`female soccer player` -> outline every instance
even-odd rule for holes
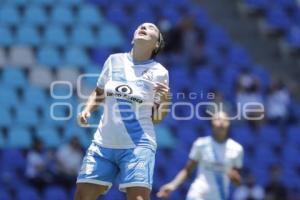
[[[189,159],[186,165],[176,176],[171,182],[162,186],[157,194],[158,198],[168,198],[171,192],[177,189],[187,178],[192,172],[194,168],[198,165],[198,173],[196,178],[189,190],[186,200],[224,200],[228,199],[229,182],[231,181],[235,184],[240,184],[240,169],[242,166],[243,149],[241,145],[231,139],[228,138],[228,131],[230,124],[227,114],[223,112],[217,112],[212,119],[213,134],[210,136],[199,138],[195,141],[189,155]]]
[[[163,38],[158,28],[153,23],[143,23],[136,29],[133,39],[133,49],[128,53],[121,53],[110,55],[104,64],[103,69],[99,77],[96,88],[90,96],[84,109],[78,116],[78,123],[85,126],[91,114],[100,104],[104,106],[104,113],[94,136],[92,143],[88,149],[77,179],[77,187],[75,195],[75,200],[94,200],[109,189],[117,176],[120,184],[119,189],[125,192],[128,200],[148,200],[151,189],[156,147],[155,135],[154,131],[153,122],[157,122],[163,118],[166,113],[167,107],[169,89],[168,84],[168,71],[160,64],[152,60],[162,48],[164,44]],[[157,118],[153,119],[153,113],[157,113]]]

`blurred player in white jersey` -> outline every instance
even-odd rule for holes
[[[212,124],[213,132],[212,136],[202,137],[198,138],[194,143],[190,152],[188,161],[186,165],[176,176],[172,181],[162,186],[157,194],[158,198],[166,198],[183,183],[192,172],[194,168],[198,165],[198,172],[196,178],[190,187],[187,195],[186,200],[227,200],[229,193],[229,183],[232,182],[238,186],[240,183],[240,170],[242,166],[243,154],[243,149],[241,145],[228,137],[228,131],[230,124],[227,114],[223,112],[217,112],[212,119]]]
[[[161,34],[158,28],[152,23],[143,23],[136,30],[132,41],[133,45],[131,52],[114,54],[110,55],[104,64],[103,69],[99,77],[96,88],[90,96],[84,109],[78,116],[78,122],[82,125],[87,125],[87,121],[93,111],[98,107],[101,102],[104,107],[104,113],[100,121],[92,143],[88,149],[77,179],[77,187],[75,197],[76,200],[94,200],[109,189],[117,177],[119,180],[119,190],[126,192],[127,200],[149,200],[153,179],[153,174],[156,146],[156,142],[153,122],[160,121],[166,114],[169,90],[168,84],[169,80],[168,75],[168,71],[159,63],[153,60],[162,48],[164,42]],[[153,113],[158,113],[157,118],[153,118]]]

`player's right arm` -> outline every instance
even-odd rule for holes
[[[180,170],[172,181],[162,186],[157,194],[157,197],[162,198],[168,198],[172,192],[176,190],[181,184],[183,184],[193,171],[196,166],[197,166],[198,162],[194,160],[189,159],[187,163],[184,168]]]
[[[78,114],[77,119],[79,125],[82,126],[86,126],[88,123],[88,119],[91,115],[92,112],[96,110],[99,105],[103,102],[105,97],[104,92],[104,87],[108,80],[109,69],[111,56],[109,56],[107,60],[105,62],[103,66],[103,69],[99,77],[97,82],[97,86],[94,91],[90,95],[82,112]]]
[[[102,89],[98,87],[95,88],[95,89],[88,98],[86,105],[81,113],[78,114],[77,120],[79,125],[82,126],[86,126],[88,123],[88,119],[91,115],[92,112],[95,111],[104,99],[104,89]]]

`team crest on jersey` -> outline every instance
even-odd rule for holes
[[[153,72],[148,69],[142,72],[142,78],[148,80],[152,81],[153,79]]]

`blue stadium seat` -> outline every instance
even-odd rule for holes
[[[232,127],[232,138],[243,145],[243,146],[247,146],[254,145],[256,143],[257,139],[255,136],[255,135],[254,131],[250,129],[250,127],[244,124],[243,125],[239,125]]]
[[[49,100],[44,91],[40,88],[39,88],[32,86],[33,87],[28,87],[24,92],[23,97],[23,101],[24,105],[26,105],[30,107],[36,108],[37,106],[42,107],[46,105],[49,101]]]
[[[8,136],[8,140],[7,147],[14,148],[30,148],[32,144],[32,138],[30,132],[26,129],[22,127],[14,127],[10,129]]]
[[[256,165],[252,165],[251,168],[251,174],[253,174],[255,178],[257,184],[258,184],[264,187],[269,183],[270,178],[268,170],[264,168],[257,167]]]
[[[28,25],[22,25],[18,27],[16,38],[16,42],[20,44],[31,45],[32,45],[36,46],[40,44],[41,40],[40,36],[37,29],[35,27]]]
[[[23,187],[18,190],[17,191],[16,200],[29,200],[27,199],[34,200],[39,200],[41,199],[39,194],[36,190],[35,188],[29,186],[25,186]]]
[[[292,144],[296,144],[296,145],[300,144],[300,135],[299,133],[300,127],[299,123],[298,125],[295,125],[288,127],[287,134],[287,141]]]
[[[260,84],[260,88],[262,92],[266,92],[269,87],[271,82],[271,78],[269,72],[264,67],[259,65],[255,65],[252,70],[252,74],[257,78],[258,78]]]
[[[182,90],[182,88],[187,87],[189,86],[190,82],[190,77],[188,73],[184,68],[180,67],[176,67],[169,70],[169,76],[171,87],[178,88],[178,90]]]
[[[210,26],[206,32],[206,35],[205,40],[207,44],[207,45],[220,46],[229,46],[230,42],[231,42],[229,37],[226,31],[220,27],[216,26]]]
[[[46,12],[43,8],[43,7],[36,5],[31,5],[26,8],[25,13],[24,19],[27,24],[38,25],[46,25],[48,20]]]
[[[240,71],[236,68],[235,67],[231,67],[227,66],[229,67],[224,67],[224,71],[222,74],[221,82],[225,84],[223,84],[219,85],[218,89],[222,91],[224,96],[225,96],[225,99],[232,99],[235,95],[235,86],[236,80],[239,75]]]
[[[107,59],[111,52],[105,48],[97,48],[93,49],[93,50],[91,54],[92,60],[97,63],[101,66],[103,65],[106,59]],[[100,69],[98,66],[97,69]]]
[[[47,148],[58,147],[62,142],[62,140],[56,128],[52,126],[38,126],[37,131],[37,137],[40,138]]]
[[[46,200],[54,200],[52,199],[59,200],[67,200],[68,198],[66,191],[61,187],[59,186],[48,186],[45,190],[43,194],[43,199]]]
[[[146,9],[149,8],[145,5],[141,5],[136,8],[134,14],[133,12],[133,16],[134,24],[138,25],[144,22],[150,22],[154,23],[156,20],[155,16],[152,11],[151,9]]]
[[[92,30],[90,26],[86,26],[82,25],[83,26],[78,26],[74,27],[74,28],[71,35],[71,41],[73,45],[83,47],[93,47],[96,43],[95,37],[93,34]]]
[[[73,24],[75,17],[73,13],[72,12],[71,8],[66,6],[56,6],[55,8],[54,6],[51,16],[51,20],[53,24],[58,25],[69,25]]]
[[[83,25],[93,25],[100,26],[103,21],[102,14],[100,13],[100,9],[99,11],[96,6],[88,5],[84,5],[80,7],[78,15],[78,22],[82,24]]]
[[[44,39],[45,43],[50,46],[66,46],[68,43],[68,37],[65,31],[63,26],[59,25],[54,25],[50,26],[47,26],[46,29]]]
[[[93,134],[94,133],[90,133],[89,132],[90,136],[87,134],[86,129],[79,127],[74,123],[73,123],[66,127],[66,129],[64,135],[64,141],[67,142],[73,137],[77,137],[82,145],[86,148],[91,142],[91,138]]]
[[[267,28],[268,31],[278,31],[276,30],[283,31],[287,31],[291,24],[290,20],[288,16],[282,8],[280,7],[274,6],[276,7],[272,7],[267,10],[265,20],[266,20]]]
[[[296,25],[300,26],[300,8],[299,7],[295,9],[291,17],[292,20],[295,24]]]
[[[62,64],[61,59],[61,57],[57,49],[53,47],[47,46],[46,47],[42,47],[38,50],[37,55],[38,61],[39,63],[44,65],[53,66],[57,65]]]
[[[12,199],[8,191],[5,190],[1,188],[0,191],[0,199],[3,200],[11,200]]]
[[[170,130],[168,126],[161,124],[159,124],[155,126],[155,130],[157,139],[157,143],[160,148],[171,148],[175,146],[176,145],[176,141]]]
[[[217,81],[216,76],[212,70],[207,66],[202,66],[202,67],[197,69],[196,74],[197,86],[204,89],[208,89],[215,88],[216,86]]]
[[[7,26],[2,26],[1,24],[0,29],[0,36],[1,34],[0,41],[0,45],[3,46],[7,46],[13,44],[14,40],[14,38],[11,32]]]
[[[16,109],[16,119],[15,119],[17,124],[23,126],[33,126],[38,125],[38,124],[40,121],[40,119],[37,113],[36,109],[32,109],[31,107],[24,105],[20,106]]]
[[[267,9],[270,5],[271,1],[269,0],[244,0],[246,5],[248,9],[254,11],[261,10],[263,11]]]
[[[34,4],[44,6],[52,6],[53,4],[53,0],[33,0],[31,1],[33,5]]]
[[[299,152],[300,154],[297,144],[289,143],[287,143],[282,150],[282,162],[284,166],[288,167],[293,168],[299,165],[300,164],[300,160],[298,154],[299,156]]]
[[[206,10],[202,9],[199,7],[192,7],[194,8],[191,14],[193,16],[194,16],[195,21],[198,27],[200,27],[206,29],[210,26],[211,22],[208,16],[208,12],[207,14]]]
[[[84,2],[82,1],[84,0],[59,0],[59,3],[62,5],[66,5],[70,6],[79,5]]]
[[[299,176],[296,170],[295,170],[291,168],[283,168],[282,171],[282,182],[287,189],[291,191],[292,190],[297,190],[299,187]]]
[[[9,109],[10,108],[5,105],[3,107],[3,108],[0,109],[0,127],[5,127],[3,126],[10,127],[8,126],[12,125],[13,119]],[[0,146],[1,146],[4,144],[0,142]],[[0,135],[1,137],[1,133]],[[2,141],[3,143],[3,140]]]
[[[282,143],[282,139],[279,130],[279,128],[275,126],[267,125],[263,125],[260,129],[258,134],[259,140],[259,141],[263,143],[263,145],[280,146]]]
[[[285,9],[292,9],[297,8],[297,2],[294,0],[275,0],[275,3],[279,6]]]
[[[2,157],[0,157],[1,161],[1,172],[5,171],[5,172],[9,171],[11,172],[21,170],[23,169],[24,171],[24,166],[26,166],[26,160],[20,149],[19,149],[6,148],[2,150]],[[21,135],[17,136],[20,137],[20,136]],[[7,148],[7,143],[6,146]]]
[[[173,7],[172,6],[168,6],[164,8],[164,12],[162,12],[163,17],[169,21],[172,26],[175,26],[177,24],[181,17],[179,12]]]
[[[9,5],[16,6],[25,6],[28,2],[28,0],[8,0],[5,2]]]
[[[64,58],[64,63],[68,65],[86,65],[90,62],[89,59],[88,55],[86,53],[82,48],[76,47],[69,47],[68,49],[67,47]]]
[[[1,132],[0,135],[0,149],[3,149],[5,146],[6,140],[3,134]],[[0,118],[1,116],[1,110],[0,112]],[[0,129],[2,125],[0,123]],[[0,187],[1,185],[1,180],[0,182]],[[0,192],[1,193],[1,189]],[[1,197],[1,194],[0,195]]]
[[[55,104],[47,104],[47,106],[44,106],[43,113],[43,118],[42,122],[50,126],[65,126],[65,124],[66,120],[61,120],[59,119],[64,118],[68,117],[68,113],[65,113],[65,110],[70,108],[63,106],[59,106],[50,107]],[[59,101],[55,101],[56,103]],[[52,112],[51,114],[51,110],[52,108]],[[65,101],[64,103],[66,103]]]
[[[119,7],[115,5],[111,5],[109,9],[107,10],[106,15],[106,20],[114,24],[116,24],[122,27],[124,27],[128,26],[130,20],[127,14],[124,9],[120,6]]]
[[[248,52],[242,47],[238,45],[235,45],[229,49],[228,58],[227,57],[229,64],[231,64],[238,67],[247,67],[251,66],[252,62],[251,58],[249,56]]]
[[[274,153],[272,148],[270,146],[260,145],[256,145],[255,148],[254,163],[256,163],[255,165],[260,168],[267,168],[275,164],[279,164],[279,157]]]
[[[17,92],[15,88],[10,86],[11,85],[4,85],[3,82],[0,86],[0,104],[3,106],[9,107],[16,106],[20,103],[17,93]]]
[[[300,47],[300,27],[298,26],[291,26],[287,32],[285,36],[285,40],[289,46],[289,47],[299,49]],[[300,14],[299,13],[299,17],[300,19]],[[300,20],[299,21],[299,26],[300,24]]]
[[[98,45],[101,47],[110,47],[112,48],[117,47],[121,47],[124,43],[124,39],[120,31],[117,27],[112,24],[107,23],[102,25],[100,30],[98,38],[99,42]]]
[[[25,86],[29,83],[28,82],[24,73],[21,69],[9,67],[4,69],[2,76],[2,80],[4,84],[9,85],[13,87],[27,87]]]
[[[12,5],[4,5],[0,7],[0,22],[1,26],[4,25],[18,25],[20,22],[20,17],[18,11],[16,7]]]

